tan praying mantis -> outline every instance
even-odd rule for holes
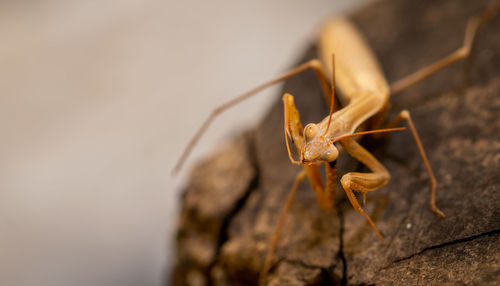
[[[364,216],[379,238],[384,239],[368,214],[361,207],[353,192],[363,193],[363,202],[365,202],[367,193],[377,190],[389,182],[390,174],[382,164],[353,138],[355,136],[404,130],[406,128],[394,128],[406,120],[426,168],[430,181],[430,208],[439,218],[445,218],[444,214],[436,205],[436,180],[423,146],[408,110],[403,110],[382,129],[379,129],[388,113],[390,96],[395,94],[419,82],[447,66],[468,56],[470,52],[476,32],[480,24],[494,17],[499,7],[498,2],[482,13],[469,19],[465,33],[463,45],[445,57],[389,85],[373,53],[359,31],[345,18],[336,18],[326,23],[320,33],[319,43],[320,59],[315,59],[298,66],[286,73],[251,90],[244,94],[214,109],[210,115],[191,140],[174,168],[174,173],[178,171],[190,152],[214,118],[225,110],[256,94],[264,89],[309,69],[314,70],[319,80],[326,100],[330,106],[330,114],[317,124],[311,123],[303,128],[292,95],[285,93],[282,98],[284,105],[284,129],[287,152],[292,163],[302,165],[303,169],[297,175],[270,240],[264,265],[259,278],[259,284],[264,285],[272,263],[280,232],[300,181],[307,177],[315,193],[320,207],[325,210],[331,209],[334,204],[337,174],[336,161],[339,154],[338,144],[347,152],[370,169],[370,173],[351,172],[344,175],[340,181],[348,199],[356,211]],[[340,109],[335,109],[335,85],[340,89],[340,101],[345,105]],[[290,149],[289,140],[293,142],[300,157],[295,160]],[[323,164],[325,168],[325,185],[320,175],[319,164]],[[361,128],[368,131],[355,132]]]

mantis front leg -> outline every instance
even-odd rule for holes
[[[318,202],[321,208],[325,210],[328,210],[332,208],[334,203],[334,198],[336,175],[336,166],[334,165],[325,164],[326,172],[326,190],[323,184],[317,164],[304,164],[303,167],[311,185],[316,194]],[[294,97],[287,93],[283,95],[284,111],[284,127],[287,150],[291,161],[295,164],[303,164],[300,160],[295,160],[292,156],[288,142],[288,138],[290,138],[296,147],[298,153],[301,154],[305,144],[304,134],[298,111],[294,104]]]
[[[264,265],[259,276],[259,285],[265,285],[268,273],[271,268],[275,250],[278,242],[281,230],[300,182],[307,177],[316,194],[317,199],[319,204],[322,209],[327,210],[331,209],[334,204],[336,180],[337,176],[337,171],[335,162],[330,163],[325,163],[326,187],[324,187],[319,170],[318,165],[314,164],[310,165],[303,165],[303,170],[298,173],[288,195],[286,202],[282,210],[276,226],[270,239]],[[284,125],[285,137],[287,141],[287,147],[291,161],[297,163],[293,158],[290,151],[288,143],[289,136],[294,143],[299,153],[300,153],[305,143],[302,126],[300,120],[299,114],[294,104],[293,96],[287,93],[283,96],[284,108]]]

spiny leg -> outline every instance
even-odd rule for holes
[[[199,140],[214,118],[227,109],[247,99],[268,87],[278,83],[302,72],[308,69],[313,69],[318,77],[326,100],[330,104],[330,89],[327,78],[326,79],[323,67],[318,59],[314,59],[298,66],[276,78],[264,83],[249,91],[213,109],[209,116],[200,127],[189,142],[172,171],[172,174],[176,174],[179,171],[188,155]]]
[[[390,175],[386,168],[370,153],[360,145],[352,137],[346,138],[340,141],[343,147],[348,153],[368,167],[373,173],[367,173],[351,172],[344,175],[341,179],[341,183],[351,204],[357,212],[363,214],[379,238],[379,239],[383,241],[383,237],[382,236],[369,216],[362,208],[358,202],[352,190],[363,193],[364,198],[368,192],[374,191],[388,183],[390,179]]]
[[[264,266],[261,271],[259,277],[259,285],[264,285],[267,278],[267,274],[271,267],[275,249],[278,241],[281,230],[290,207],[294,197],[299,184],[306,176],[305,170],[303,170],[296,175],[295,181],[289,193],[285,204],[282,210],[278,221],[275,228],[272,236],[270,240],[268,249],[265,260]]]
[[[399,114],[394,120],[389,123],[387,127],[390,128],[397,126],[402,120],[406,120],[418,148],[427,170],[430,179],[431,187],[431,192],[430,205],[432,210],[437,216],[441,218],[445,218],[444,213],[437,208],[435,203],[436,189],[436,180],[430,164],[427,157],[426,153],[422,144],[420,138],[411,118],[409,110],[402,110]]]
[[[286,146],[288,154],[290,161],[294,164],[300,165],[302,158],[295,160],[292,156],[288,139],[290,138],[296,147],[298,153],[300,154],[305,144],[305,141],[303,133],[303,129],[298,111],[294,103],[294,98],[291,94],[285,93],[282,98],[284,106],[284,133]]]
[[[294,103],[294,97],[286,92],[283,96],[284,110],[284,129],[286,145],[289,157],[292,163],[302,165],[302,157],[298,160],[293,159],[288,141],[288,138],[291,138],[299,154],[302,154],[305,142],[302,125],[300,121],[299,113]],[[333,193],[335,187],[331,182],[335,183],[336,177],[336,168],[329,165],[325,164],[326,171],[327,187],[325,190],[319,170],[318,166],[314,164],[309,165],[303,165],[310,183],[316,194],[318,202],[321,208],[328,211],[333,206],[334,200],[331,189],[333,188]]]
[[[463,45],[450,54],[435,62],[427,66],[422,68],[411,74],[391,84],[390,90],[392,95],[393,95],[419,82],[455,62],[468,57],[470,53],[478,27],[483,23],[490,20],[496,16],[500,9],[500,2],[496,1],[496,2],[480,14],[473,16],[468,20],[465,33]]]

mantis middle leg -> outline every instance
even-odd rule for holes
[[[500,10],[500,1],[495,1],[481,13],[473,16],[468,20],[465,32],[464,41],[461,47],[439,60],[427,66],[422,68],[411,74],[391,84],[390,90],[392,95],[393,95],[423,80],[433,74],[452,64],[469,56],[473,45],[475,36],[478,29],[481,24],[488,21],[497,16]]]

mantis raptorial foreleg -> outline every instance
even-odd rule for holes
[[[296,191],[298,185],[303,179],[307,177],[316,194],[317,200],[321,208],[325,210],[331,209],[334,203],[337,173],[336,165],[336,161],[329,163],[325,163],[325,169],[326,189],[323,184],[317,164],[304,165],[302,171],[297,174],[295,181],[290,191],[275,228],[269,242],[269,246],[267,250],[264,266],[259,277],[259,285],[264,285],[269,271],[272,265],[275,249],[279,239],[280,233]],[[293,96],[287,93],[283,96],[284,110],[284,124],[285,136],[290,136],[296,147],[299,152],[305,143],[304,134],[298,111],[294,104]],[[293,162],[294,160],[290,157]]]

